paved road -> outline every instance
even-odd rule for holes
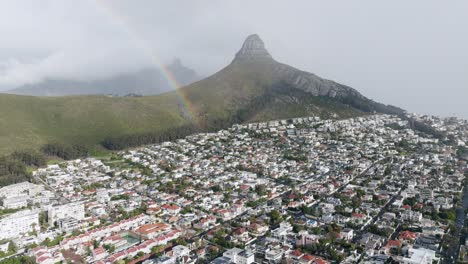
[[[457,228],[457,231],[455,235],[458,239],[457,241],[457,245],[454,247],[450,247],[447,252],[445,252],[446,257],[445,262],[451,264],[455,263],[458,259],[460,250],[460,244],[461,232],[463,229],[465,225],[466,217],[465,212],[467,208],[468,210],[468,186],[465,185],[464,190],[463,188],[464,195],[463,193],[462,207],[458,207],[456,210],[457,218],[455,224]]]

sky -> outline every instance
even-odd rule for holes
[[[39,82],[45,79],[95,80],[148,67],[159,67],[176,57],[202,75],[208,76],[228,64],[249,34],[257,33],[264,41],[267,48],[276,60],[353,87],[366,96],[383,103],[396,105],[413,112],[446,116],[453,115],[468,119],[468,1],[408,0],[377,1],[373,0],[299,0],[291,1],[269,0],[199,0],[195,1],[183,0],[102,0],[98,1],[48,0],[0,0],[0,90],[10,89],[25,84]]]

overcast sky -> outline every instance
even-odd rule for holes
[[[468,1],[404,0],[380,1],[371,0],[323,1],[225,0],[220,1],[162,0],[91,1],[51,0],[0,0],[0,90],[40,81],[46,78],[62,78],[83,80],[98,79],[170,61],[175,57],[181,58],[182,62],[206,77],[229,63],[247,35],[258,32],[274,59],[353,87],[372,99],[385,103],[396,105],[415,112],[468,117]]]

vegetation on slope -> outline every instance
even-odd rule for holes
[[[14,158],[10,156],[0,157],[0,186],[4,186],[6,185],[30,180],[31,176],[27,169],[26,165],[21,161]]]
[[[96,144],[110,135],[115,136],[147,132],[156,132],[188,123],[180,114],[177,101],[173,93],[155,97],[120,97],[90,96],[66,97],[37,97],[6,95],[0,95],[0,146],[0,154],[9,154],[16,150],[33,148],[38,150],[42,145],[52,142],[73,144],[77,143],[91,146]]]

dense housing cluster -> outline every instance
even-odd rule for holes
[[[431,263],[458,255],[458,241],[463,228],[465,216],[463,209],[456,211],[457,206],[464,206],[463,195],[467,165],[464,156],[468,134],[466,121],[420,116],[413,117],[447,136],[441,139],[412,129],[407,120],[388,115],[373,115],[343,120],[324,120],[312,117],[239,125],[213,133],[196,134],[174,141],[116,153],[106,157],[81,159],[48,166],[34,171],[34,183],[25,182],[0,188],[3,216],[0,220],[0,250],[5,254],[24,253],[35,259],[37,263],[56,263],[62,261],[89,263],[192,263],[240,264],[261,263],[384,263],[391,260],[401,263]]]

